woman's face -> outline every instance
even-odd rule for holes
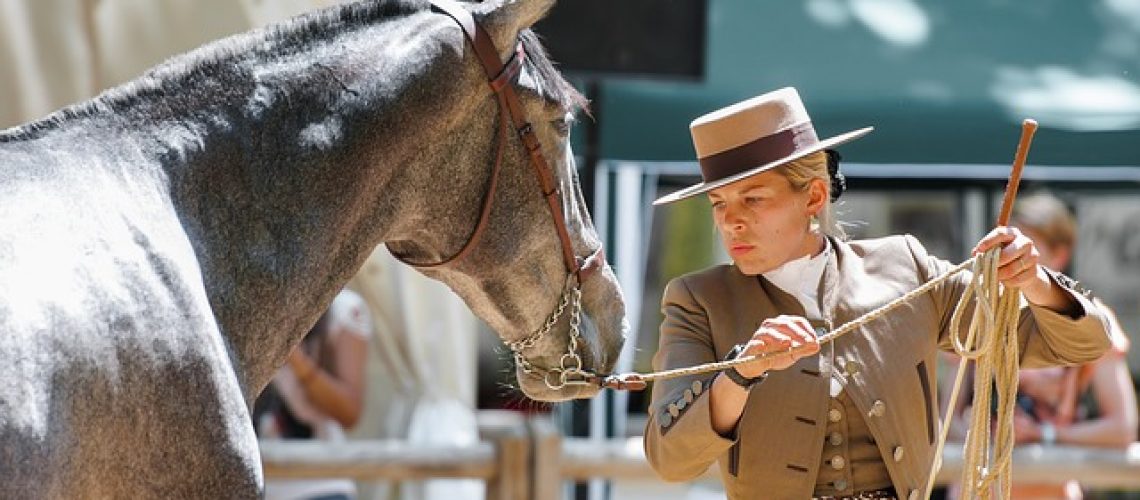
[[[750,275],[760,274],[776,268],[790,260],[813,253],[819,249],[820,239],[810,229],[810,219],[823,208],[827,190],[821,179],[812,179],[808,189],[796,191],[782,173],[771,170],[710,191],[708,196],[713,208],[713,217],[726,250],[743,274]]]

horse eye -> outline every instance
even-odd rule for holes
[[[574,121],[572,117],[567,116],[551,121],[551,124],[559,134],[564,136],[569,134],[572,128]]]

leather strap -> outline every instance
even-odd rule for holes
[[[541,144],[527,118],[512,84],[520,71],[525,52],[521,43],[517,44],[515,52],[505,64],[499,59],[499,55],[490,36],[464,7],[453,0],[432,0],[432,6],[452,18],[460,26],[473,48],[486,73],[490,87],[497,97],[501,112],[499,141],[489,187],[484,199],[479,221],[470,237],[458,253],[440,262],[432,264],[412,264],[416,267],[426,268],[442,266],[458,260],[469,252],[485,230],[496,188],[506,142],[506,120],[508,116],[525,148],[552,216],[561,243],[563,260],[568,272],[578,275],[579,283],[593,271],[602,267],[604,256],[601,247],[586,259],[578,259],[574,255],[560,200],[560,192],[551,169],[542,152]]]
[[[753,378],[747,378],[737,371],[735,367],[731,367],[723,372],[732,382],[745,389],[749,389],[754,385],[765,380],[769,374],[765,373]],[[725,361],[736,359],[743,352],[744,348],[743,344],[737,344],[729,351],[725,357]]]

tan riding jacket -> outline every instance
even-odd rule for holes
[[[866,420],[900,498],[917,498],[925,484],[938,431],[935,367],[937,349],[951,349],[948,334],[951,314],[970,277],[968,270],[878,320],[835,340],[833,359],[828,347],[785,370],[770,372],[766,380],[752,388],[734,439],[722,437],[711,428],[708,390],[712,377],[706,374],[655,383],[644,442],[647,459],[662,478],[672,481],[691,480],[717,461],[730,498],[801,499],[812,497],[823,448],[828,414],[830,377],[837,377]],[[747,341],[763,320],[783,314],[803,315],[802,305],[759,276],[745,276],[734,265],[722,265],[671,280],[663,298],[659,349],[653,361],[654,370],[684,367],[722,359],[734,345]],[[824,322],[815,326],[832,329],[882,305],[944,272],[953,265],[929,255],[913,236],[896,237],[850,242],[831,241],[834,250],[823,272],[819,297]],[[1102,314],[1069,278],[1050,273],[1054,280],[1078,301],[1082,310],[1073,318],[1037,306],[1022,307],[1019,332],[1022,367],[1093,361],[1109,348],[1109,338]],[[831,368],[854,362],[863,368],[851,375]]]

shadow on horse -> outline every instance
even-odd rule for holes
[[[591,397],[599,390],[590,375],[610,373],[623,343],[623,301],[581,197],[567,135],[582,99],[557,72],[528,28],[548,10],[554,0],[504,0],[438,7],[416,0],[376,0],[338,6],[205,46],[153,69],[139,79],[33,123],[0,134],[0,498],[242,498],[259,496],[263,481],[249,406],[306,331],[377,244],[385,243],[395,256],[448,285],[514,349],[520,387],[532,398],[549,401]]]

